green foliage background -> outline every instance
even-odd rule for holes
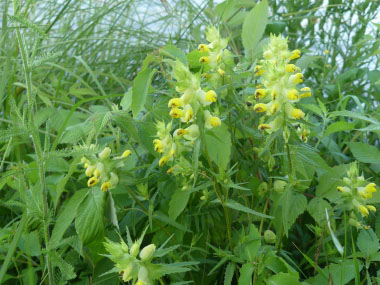
[[[118,234],[126,239],[126,226],[136,240],[148,225],[143,244],[162,245],[169,237],[168,246],[180,246],[159,259],[158,263],[197,262],[189,265],[190,271],[159,278],[160,284],[184,284],[188,281],[201,284],[378,284],[380,279],[380,213],[371,214],[368,219],[369,230],[358,230],[348,224],[348,214],[339,207],[340,201],[336,188],[353,161],[358,161],[365,178],[379,185],[380,160],[379,139],[380,128],[379,3],[375,0],[351,1],[309,1],[305,0],[270,1],[257,4],[252,0],[200,1],[146,1],[142,0],[62,1],[5,0],[0,3],[1,24],[0,59],[0,283],[9,284],[122,284],[118,273],[105,274],[115,265],[105,256],[104,237],[118,242]],[[201,180],[188,191],[181,191],[181,180],[166,174],[166,169],[158,167],[158,156],[152,145],[157,120],[169,121],[167,102],[175,93],[167,58],[187,62],[195,70],[198,64],[196,47],[204,41],[204,29],[211,24],[216,25],[229,44],[239,71],[218,91],[226,95],[221,108],[223,126],[212,134],[208,133],[192,154],[194,172]],[[257,130],[258,116],[245,104],[256,87],[253,69],[271,32],[288,37],[289,49],[302,49],[303,56],[297,62],[314,94],[300,106],[309,116],[311,134],[308,143],[292,143],[287,156],[282,140],[273,135],[268,139]],[[115,154],[131,148],[132,154],[121,174],[119,186],[105,193],[89,189],[80,160],[82,156],[101,151],[106,146],[110,146]],[[280,195],[273,191],[273,181],[290,173],[288,156],[292,158],[297,180]],[[212,191],[214,186],[228,189],[225,199],[199,200],[204,190]],[[266,243],[263,234],[267,228],[276,232],[275,244]],[[267,164],[269,157],[275,158],[274,172],[270,172]],[[380,195],[376,192],[370,203],[379,206]],[[204,144],[208,150],[213,165],[207,163]],[[332,227],[326,226],[326,208]],[[95,151],[84,146],[97,143]],[[262,182],[267,182],[267,192],[262,189]],[[339,245],[345,249],[339,254]]]

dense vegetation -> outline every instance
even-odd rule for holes
[[[380,190],[380,161],[379,138],[380,130],[379,1],[299,0],[288,1],[266,0],[186,1],[102,0],[74,1],[5,0],[0,3],[1,23],[0,56],[0,284],[7,284],[311,284],[380,284]]]

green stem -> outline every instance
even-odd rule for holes
[[[289,172],[291,177],[293,170],[292,159],[291,161],[290,150],[289,145],[290,144],[286,143],[287,154],[289,166]]]
[[[41,144],[37,129],[35,125],[33,108],[34,110],[34,102],[32,94],[32,79],[30,69],[28,63],[28,59],[27,54],[26,47],[23,41],[19,28],[16,28],[16,34],[22,59],[25,76],[27,91],[28,112],[28,116],[29,122],[28,127],[31,133],[32,141],[35,149],[37,160],[39,177],[42,190],[43,206],[43,214],[44,238],[46,250],[46,261],[48,268],[48,276],[49,284],[54,284],[53,279],[53,269],[51,264],[48,243],[49,245],[48,213],[47,190],[45,186],[45,182],[44,161],[43,153],[41,148]],[[16,7],[17,1],[14,0],[14,11],[17,11]]]

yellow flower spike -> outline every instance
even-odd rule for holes
[[[255,98],[257,99],[261,99],[265,97],[266,95],[266,91],[268,90],[264,89],[257,89],[255,92]]]
[[[271,126],[268,124],[260,124],[258,127],[259,130],[264,131],[264,130],[271,129]]]
[[[209,48],[208,45],[204,44],[200,44],[198,47],[199,52],[203,53],[205,52],[209,52]]]
[[[159,165],[160,167],[167,163],[169,158],[167,157],[169,156],[163,156],[159,161]]]
[[[298,94],[299,96],[299,94],[297,90],[296,89],[292,89],[288,91],[287,94],[287,98],[290,100],[298,100],[299,98]]]
[[[301,55],[301,51],[297,49],[295,51],[294,49],[291,53],[291,55],[289,59],[292,60],[299,58]]]
[[[368,193],[373,193],[377,191],[376,188],[376,184],[374,183],[370,183],[365,187],[365,191]]]
[[[225,76],[225,71],[223,69],[219,68],[218,71],[219,75],[223,77]]]
[[[219,117],[215,116],[212,116],[210,119],[210,123],[213,127],[217,127],[221,125],[221,121]]]
[[[368,209],[364,206],[362,205],[360,205],[359,208],[360,212],[364,215],[362,216],[368,217],[369,213]]]
[[[255,65],[254,72],[256,76],[260,76],[266,71],[264,70],[262,65],[257,65],[256,67]]]
[[[126,150],[122,153],[121,158],[125,158],[131,155],[131,151],[130,150]]]
[[[254,106],[254,111],[259,112],[266,112],[267,110],[267,105],[263,103],[259,103]]]
[[[270,113],[273,114],[275,114],[277,112],[278,108],[278,102],[274,102],[270,109]]]
[[[87,185],[88,183],[88,187],[92,187],[96,185],[99,181],[99,180],[98,178],[94,176],[95,177],[92,177],[89,179]]]
[[[184,117],[184,111],[178,108],[173,108],[170,112],[170,116],[173,118],[180,118]]]
[[[101,187],[101,191],[104,192],[105,192],[111,188],[111,184],[110,181],[105,181],[107,182],[102,183]]]
[[[292,74],[289,78],[289,82],[292,84],[296,84],[304,82],[303,81],[303,74],[301,73],[297,73],[293,75]]]
[[[204,57],[201,57],[199,61],[201,62],[199,63],[206,63],[206,64],[210,62],[210,58],[206,56],[202,56]]]
[[[286,72],[287,72],[291,73],[296,71],[297,69],[296,65],[292,64],[287,64],[285,68]]]
[[[301,92],[305,92],[301,94],[300,97],[300,98],[304,98],[312,96],[311,95],[311,89],[309,87],[305,87],[301,89]]]
[[[173,98],[169,100],[168,105],[169,108],[177,108],[182,106],[182,104],[183,104],[181,99],[179,98]]]
[[[205,95],[207,103],[208,102],[216,102],[217,100],[217,95],[215,91],[214,90],[211,90],[207,91]]]
[[[301,119],[303,118],[305,114],[304,113],[301,109],[293,109],[291,112],[291,116],[295,119]]]
[[[373,212],[377,212],[375,211],[377,210],[375,206],[371,205],[367,205],[367,209]]]

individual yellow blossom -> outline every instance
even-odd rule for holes
[[[92,175],[96,169],[96,166],[94,165],[90,165],[86,168],[85,175],[89,177],[92,176]]]
[[[172,167],[167,170],[167,174],[171,174],[173,172],[174,168],[175,167]]]
[[[292,74],[289,78],[289,82],[292,84],[296,84],[304,82],[303,81],[303,74],[301,73],[297,73],[293,75]]]
[[[360,212],[366,217],[368,217],[369,213],[368,209],[363,205],[360,205],[359,208]]]
[[[215,116],[212,116],[210,119],[210,123],[213,127],[217,127],[221,125],[221,121],[219,117]]]
[[[192,107],[189,105],[186,107],[185,114],[183,117],[183,121],[187,123],[188,123],[193,119],[194,113]]]
[[[371,212],[376,212],[376,210],[377,210],[375,206],[371,205],[367,205],[368,210],[373,211]]]
[[[208,45],[204,44],[200,44],[198,47],[198,49],[201,53],[205,52],[209,52],[209,48]]]
[[[292,64],[286,64],[285,68],[286,72],[287,72],[291,73],[296,71],[297,69],[296,65]]]
[[[200,58],[200,63],[209,63],[210,62],[210,58],[206,56],[204,56]]]
[[[299,94],[297,90],[298,89],[290,89],[289,91],[288,89],[287,96],[289,100],[298,100],[299,98],[298,94],[299,96]]]
[[[104,192],[110,189],[111,188],[111,184],[110,181],[105,181],[107,182],[102,183],[101,187],[101,191]]]
[[[169,108],[176,108],[181,107],[183,103],[181,99],[179,98],[173,98],[169,100],[168,105]]]
[[[295,51],[294,49],[291,53],[291,55],[289,59],[292,60],[299,58],[301,55],[301,51],[297,49]]]
[[[205,95],[207,103],[208,102],[216,102],[217,100],[217,95],[215,91],[214,90],[211,90],[207,91]]]
[[[121,158],[125,158],[130,156],[131,155],[131,151],[130,150],[126,150],[122,153]]]
[[[278,93],[274,88],[271,92],[271,94],[272,100],[276,100],[278,96]]]
[[[93,172],[93,176],[99,178],[101,175],[101,171],[99,169],[95,169],[94,174]]]
[[[184,115],[184,111],[178,108],[173,108],[170,112],[170,116],[173,118],[182,118]]]
[[[301,136],[302,141],[305,142],[307,141],[307,132],[306,128],[304,129],[303,130]]]
[[[155,151],[159,153],[162,153],[164,148],[164,145],[162,141],[158,139],[155,139],[153,142]]]
[[[327,56],[329,54],[329,50],[326,49],[324,52]]]
[[[257,89],[255,92],[255,98],[257,99],[261,99],[265,97],[266,93],[267,90],[265,89]]]
[[[85,163],[84,166],[85,169],[87,169],[89,165],[88,163]]]
[[[207,73],[203,73],[202,76],[203,77],[208,79],[211,78],[211,74]]]
[[[159,161],[159,165],[160,167],[167,163],[169,158],[167,157],[169,156],[163,156]]]
[[[277,112],[279,104],[277,103],[279,102],[274,102],[271,107],[270,109],[270,113],[273,114]]]
[[[271,129],[271,126],[268,124],[260,124],[258,127],[259,130],[264,131],[264,130]]]
[[[92,187],[96,185],[99,181],[100,180],[96,177],[91,177],[88,181],[88,187]]]
[[[223,77],[225,76],[225,71],[223,69],[219,68],[218,71],[219,75]]]
[[[304,98],[312,96],[311,95],[311,89],[309,87],[305,87],[301,89],[301,92],[303,92],[300,96],[300,98]]]
[[[376,188],[376,184],[374,183],[370,183],[365,187],[365,191],[368,193],[373,193],[377,191]]]
[[[301,109],[293,109],[291,112],[291,116],[295,119],[301,119],[303,118],[305,114],[304,113]]]
[[[263,66],[259,65],[257,65],[256,67],[255,65],[254,72],[256,75],[257,76],[262,76],[260,75],[264,74],[265,70],[264,71]]]
[[[218,54],[216,58],[216,62],[220,62],[222,58],[220,54]]]
[[[183,129],[177,129],[175,133],[177,136],[181,136],[186,134],[189,132],[187,130]]]
[[[350,193],[351,192],[350,188],[341,186],[338,186],[337,189],[339,192],[344,193]]]
[[[259,103],[254,106],[254,111],[259,112],[266,112],[267,110],[267,105],[263,103]]]

